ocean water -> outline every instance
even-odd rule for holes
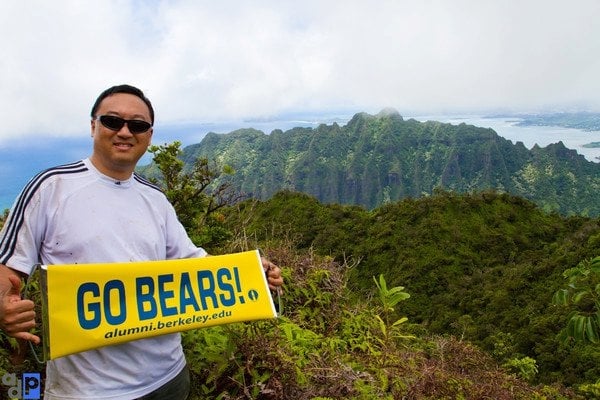
[[[595,162],[600,162],[600,148],[587,148],[582,146],[594,142],[600,142],[600,131],[586,131],[568,128],[548,126],[521,126],[517,124],[523,119],[508,117],[496,118],[473,116],[418,116],[413,118],[419,121],[431,120],[450,123],[454,125],[464,123],[486,128],[491,128],[501,136],[515,143],[521,141],[529,150],[535,145],[542,147],[562,141],[567,148],[573,149],[584,156],[587,160]]]
[[[91,152],[92,143],[89,134],[84,132],[77,138],[49,138],[41,135],[33,140],[12,142],[8,144],[0,144],[0,211],[10,207],[21,189],[35,174],[47,168],[87,157]],[[479,116],[432,115],[428,116],[405,116],[404,119],[413,118],[419,121],[431,120],[455,124],[464,123],[481,127],[494,129],[499,135],[515,143],[521,141],[528,149],[537,144],[542,147],[562,141],[567,148],[573,149],[586,157],[589,161],[600,162],[600,148],[584,148],[583,145],[592,142],[600,142],[600,132],[596,131],[591,132],[558,127],[532,126],[525,127],[516,125],[520,120],[516,118],[488,118]],[[276,129],[288,130],[294,127],[310,127],[315,128],[322,123],[330,125],[334,122],[344,126],[353,115],[336,115],[268,120],[246,121],[237,121],[218,123],[167,125],[163,126],[156,124],[153,140],[153,144],[161,144],[179,140],[184,146],[199,143],[207,132],[226,133],[243,128],[253,128],[269,133]],[[152,160],[149,153],[141,160],[140,164],[147,164]]]
[[[78,137],[64,137],[58,138],[40,134],[30,138],[19,140],[12,140],[7,143],[0,143],[0,211],[10,208],[18,195],[26,183],[38,173],[48,168],[76,161],[90,156],[92,148],[92,140],[88,131],[82,131]],[[222,133],[228,133],[237,129],[246,128],[254,128],[270,134],[275,129],[289,130],[294,127],[311,127],[315,128],[322,123],[331,124],[335,122],[342,124],[346,123],[350,118],[326,117],[321,116],[317,118],[295,118],[249,121],[232,121],[216,123],[185,123],[174,125],[162,125],[158,122],[155,126],[152,142],[158,145],[178,140],[185,146],[199,143],[208,132]],[[146,154],[140,161],[141,165],[150,163],[152,158],[151,154]]]
[[[23,186],[37,173],[52,166],[63,164],[85,157],[89,151],[89,144],[91,140],[88,135],[86,140],[70,138],[36,138],[26,141],[13,141],[0,145],[0,211],[10,207]]]

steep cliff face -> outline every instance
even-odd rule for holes
[[[197,157],[204,157],[231,165],[237,171],[234,180],[237,188],[251,196],[266,200],[279,190],[286,189],[307,193],[326,203],[355,204],[371,209],[385,203],[408,197],[418,197],[431,194],[436,188],[464,192],[488,189],[496,189],[529,198],[548,210],[569,214],[600,215],[600,206],[594,197],[600,187],[600,165],[586,161],[584,157],[560,143],[541,148],[526,149],[522,143],[515,144],[497,135],[495,131],[464,124],[454,125],[431,121],[422,123],[414,120],[404,120],[395,110],[385,110],[376,115],[358,113],[344,126],[323,124],[317,128],[295,128],[287,131],[275,130],[269,135],[253,129],[238,130],[225,135],[209,134],[198,144],[184,148],[184,160],[188,162]]]

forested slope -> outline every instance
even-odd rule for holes
[[[402,305],[402,312],[432,333],[456,335],[477,344],[500,360],[517,356],[527,356],[535,359],[539,367],[539,380],[546,382],[560,381],[569,384],[594,381],[600,378],[600,352],[597,346],[577,344],[563,345],[556,336],[566,323],[565,310],[552,306],[552,293],[566,284],[561,272],[578,264],[581,260],[597,256],[600,245],[600,225],[598,220],[547,213],[526,199],[494,192],[484,192],[468,195],[439,192],[428,198],[408,199],[369,211],[356,207],[322,204],[312,197],[292,192],[281,192],[267,202],[250,201],[242,205],[243,216],[248,222],[246,234],[261,240],[286,236],[293,238],[299,248],[310,248],[319,253],[339,259],[361,260],[351,273],[350,283],[358,292],[372,286],[372,277],[383,273],[391,285],[403,285],[412,297]]]
[[[192,376],[192,399],[283,399],[296,400],[337,399],[426,399],[454,398],[477,399],[591,399],[599,392],[600,353],[597,345],[557,341],[557,333],[566,323],[566,310],[551,305],[552,292],[566,284],[560,273],[583,259],[597,255],[600,244],[599,220],[546,213],[529,201],[506,194],[487,192],[462,195],[437,190],[430,198],[408,199],[369,211],[361,207],[324,204],[307,195],[295,192],[280,192],[267,201],[250,200],[220,210],[212,221],[224,235],[219,245],[209,248],[211,254],[227,253],[259,247],[282,268],[286,280],[282,308],[283,316],[275,321],[244,323],[188,331],[183,334],[184,348]],[[30,351],[20,356],[22,364],[14,365],[15,342],[0,332],[0,373],[40,372],[43,378],[43,364],[36,364]]]

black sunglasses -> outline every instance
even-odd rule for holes
[[[95,118],[100,121],[103,126],[109,129],[115,131],[120,131],[126,123],[129,131],[133,134],[139,134],[147,132],[152,126],[152,124],[148,122],[141,120],[127,120],[116,116],[110,115],[102,115]]]

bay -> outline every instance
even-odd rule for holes
[[[419,121],[425,121],[429,120],[450,123],[454,125],[462,123],[492,129],[501,136],[509,140],[515,144],[520,141],[529,149],[536,145],[543,147],[562,141],[566,148],[575,150],[589,161],[600,162],[600,148],[587,148],[582,146],[594,142],[600,141],[600,131],[587,131],[576,129],[553,126],[524,126],[518,125],[524,119],[516,117],[503,117],[465,116],[451,116],[436,115],[432,116],[417,116],[413,118]]]

